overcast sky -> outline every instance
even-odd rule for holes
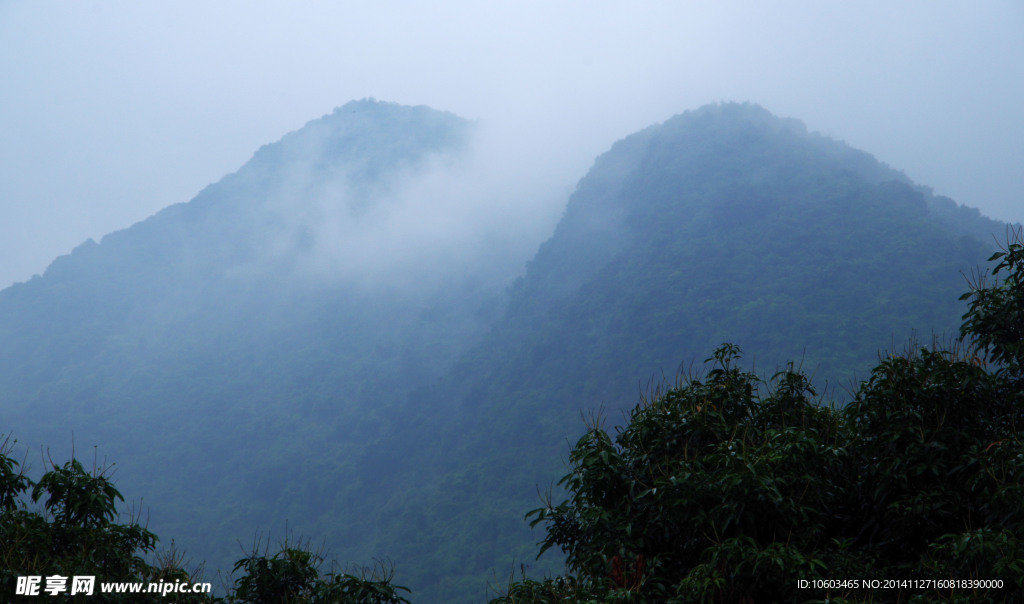
[[[0,288],[42,272],[50,261],[86,240],[126,227],[170,204],[189,200],[204,187],[241,166],[257,148],[353,99],[368,97],[414,105],[425,104],[486,123],[505,133],[510,152],[545,154],[570,186],[583,175],[595,156],[629,133],[712,101],[756,101],[778,115],[802,119],[808,127],[868,151],[915,180],[999,220],[1024,221],[1024,1],[938,1],[673,2],[531,1],[364,2],[332,1],[98,1],[0,0]]]

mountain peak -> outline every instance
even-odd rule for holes
[[[613,273],[623,282],[605,292],[632,298],[632,292],[647,289],[629,281],[668,261],[694,264],[669,271],[673,275],[694,274],[693,286],[674,285],[682,294],[720,279],[705,271],[755,243],[767,250],[779,248],[780,262],[795,244],[809,246],[803,258],[814,255],[837,271],[842,264],[834,255],[881,258],[879,250],[902,252],[902,238],[930,238],[940,231],[964,231],[940,222],[930,208],[937,203],[926,190],[865,152],[808,130],[800,120],[778,117],[759,105],[750,103],[718,103],[682,113],[624,138],[596,160],[591,171],[580,180],[553,235],[539,250],[513,292],[508,312],[527,321],[538,320],[538,313],[558,302],[591,295],[595,279],[606,284]],[[820,267],[806,267],[799,257],[796,263],[770,266],[782,279],[787,271],[810,270],[807,274],[826,279]],[[742,263],[721,265],[724,273],[740,275],[753,260],[744,256]],[[704,347],[714,347],[728,332],[709,336]],[[868,239],[876,248],[856,251]],[[931,266],[937,276],[943,267]]]
[[[129,492],[159,502],[159,534],[174,537],[215,568],[231,568],[237,537],[290,517],[298,534],[319,535],[346,561],[393,555],[420,601],[466,601],[465,592],[508,552],[536,551],[520,512],[535,506],[535,485],[555,475],[565,435],[577,434],[580,409],[631,407],[640,383],[702,358],[722,342],[733,342],[754,356],[759,373],[798,358],[811,373],[840,384],[874,364],[879,348],[912,332],[954,333],[961,314],[962,273],[984,262],[988,243],[961,236],[948,223],[970,221],[944,199],[944,220],[935,220],[930,193],[868,155],[752,104],[722,103],[688,111],[625,138],[596,160],[566,204],[563,218],[506,298],[501,295],[508,275],[478,241],[491,232],[468,220],[455,238],[444,213],[485,201],[504,229],[512,222],[477,181],[475,160],[446,163],[461,151],[473,124],[447,113],[366,99],[345,105],[260,149],[246,165],[198,195],[134,226],[78,248],[39,279],[0,292],[0,394],[6,421],[27,442],[59,445],[69,432],[116,458]],[[198,508],[190,484],[217,485]],[[429,288],[392,287],[388,279],[397,274]],[[316,274],[300,271],[327,258]]]
[[[287,166],[290,171],[296,164],[302,164],[317,172],[343,172],[356,181],[368,179],[376,181],[388,170],[412,165],[431,155],[455,152],[463,148],[469,135],[471,123],[450,113],[432,109],[426,106],[408,106],[371,99],[350,102],[286,135],[276,142],[261,147],[241,172],[249,168],[256,171],[265,170],[279,176],[281,172],[274,167]]]

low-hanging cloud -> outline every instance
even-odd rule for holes
[[[612,141],[673,114],[716,101],[751,101],[878,156],[922,184],[997,219],[1020,221],[1024,121],[1020,110],[1024,7],[1012,0],[983,3],[940,1],[824,3],[799,0],[771,3],[726,0],[714,3],[654,2],[639,10],[631,3],[589,2],[447,3],[442,11],[432,3],[347,3],[316,1],[298,5],[262,2],[72,3],[39,0],[29,3],[0,3],[0,132],[0,288],[29,277],[89,237],[97,239],[182,201],[235,168],[258,146],[333,106],[368,95],[408,104],[423,104],[481,120],[485,127],[534,134],[535,143],[521,145],[527,164],[543,174],[570,164],[547,147],[572,154],[571,184]],[[552,158],[553,166],[531,161],[531,156]]]
[[[509,132],[484,124],[474,124],[466,147],[458,151],[430,154],[422,161],[394,168],[378,180],[369,184],[343,165],[326,175],[312,167],[318,153],[305,153],[310,161],[290,165],[266,193],[265,206],[274,216],[273,226],[259,261],[286,268],[294,277],[308,283],[409,289],[434,286],[440,280],[480,277],[507,281],[521,270],[541,242],[552,232],[574,182],[581,176],[551,161],[546,153],[534,152]]]

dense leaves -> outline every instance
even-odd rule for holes
[[[165,602],[222,604],[401,604],[409,602],[399,595],[408,589],[392,584],[393,570],[382,565],[356,573],[320,573],[323,557],[306,546],[283,543],[278,554],[255,551],[235,564],[236,578],[234,588],[222,599],[208,593],[146,592],[150,584],[185,583],[190,588],[205,581],[200,567],[191,572],[184,568],[184,555],[173,549],[148,562],[143,556],[154,551],[158,537],[132,517],[121,525],[116,502],[124,500],[103,467],[87,471],[76,458],[60,466],[51,463],[51,469],[36,482],[27,477],[10,454],[14,444],[5,439],[0,447],[0,566],[0,598],[7,602],[17,598],[19,580],[29,577],[64,578],[59,601],[72,601],[69,582],[72,577],[94,577],[93,594],[88,596],[90,602]],[[144,593],[117,593],[101,590],[101,583],[143,583]],[[33,509],[28,502],[43,503],[42,509]],[[55,596],[40,591],[34,598]],[[34,595],[23,595],[28,602]]]
[[[810,600],[997,601],[1024,594],[1024,509],[1024,444],[1019,429],[1024,397],[1021,388],[1020,279],[1024,276],[1019,239],[994,257],[1008,274],[994,286],[973,289],[963,332],[969,343],[1000,364],[994,372],[969,348],[919,347],[883,358],[844,408],[821,406],[807,377],[791,366],[766,382],[739,367],[740,350],[729,344],[717,349],[705,374],[691,377],[634,407],[627,425],[613,434],[596,422],[572,449],[570,472],[562,481],[570,496],[527,515],[548,531],[540,551],[556,547],[566,553],[566,577],[536,581],[524,577],[493,602],[625,601],[634,602],[801,602]],[[1001,588],[985,583],[949,588],[927,580],[1001,580]],[[899,589],[874,589],[860,582],[875,579],[903,581]],[[812,581],[807,589],[796,589],[799,580]]]
[[[380,563],[376,569],[365,569],[359,574],[331,572],[321,575],[319,568],[323,561],[322,556],[307,547],[296,547],[283,544],[281,550],[272,556],[254,553],[236,563],[235,572],[244,571],[235,584],[235,592],[226,600],[230,604],[268,604],[273,603],[318,604],[348,603],[357,604],[407,604],[408,600],[400,596],[400,592],[408,592],[407,588],[391,584],[393,571]]]
[[[117,523],[116,501],[124,500],[102,468],[86,471],[77,458],[59,466],[54,463],[38,482],[33,482],[21,471],[14,471],[20,465],[8,455],[13,444],[8,441],[0,452],[0,490],[5,496],[0,523],[0,591],[6,598],[15,593],[15,583],[19,576],[59,576],[94,575],[105,581],[130,581],[156,577],[166,570],[149,565],[141,556],[154,550],[157,538],[134,518],[123,524]],[[109,594],[102,602],[134,601],[121,594]],[[43,502],[42,510],[32,509],[26,501],[29,489],[31,502]]]
[[[1003,277],[994,286],[988,287],[983,277],[976,279],[971,286],[971,290],[960,298],[969,301],[969,310],[964,316],[963,335],[971,337],[986,357],[1014,374],[1018,379],[1022,378],[1021,369],[1024,365],[1024,287],[1024,239],[1019,227],[1008,239],[1007,245],[1001,250],[992,255],[988,261],[999,261],[991,272],[996,278],[1003,272]]]

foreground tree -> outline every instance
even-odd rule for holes
[[[538,581],[524,577],[493,602],[622,602],[999,601],[1024,596],[1024,488],[1024,446],[1020,434],[1024,396],[1021,386],[1024,255],[1019,234],[994,259],[1005,276],[990,286],[979,279],[965,297],[969,302],[961,342],[943,350],[933,345],[882,359],[843,409],[822,406],[807,377],[791,366],[766,382],[739,367],[740,350],[727,344],[715,351],[705,375],[693,376],[635,406],[626,426],[613,435],[596,420],[570,453],[570,472],[561,480],[569,499],[529,512],[533,524],[547,527],[540,553],[555,546],[566,554],[566,576]]]
[[[93,602],[154,602],[162,600],[159,594],[99,593],[98,582],[189,582],[194,578],[180,566],[174,553],[158,558],[155,563],[148,563],[143,556],[154,551],[157,538],[133,516],[120,523],[117,503],[124,498],[113,484],[104,468],[85,469],[78,459],[73,459],[61,465],[49,461],[49,470],[35,483],[25,475],[17,462],[9,456],[13,443],[6,439],[0,449],[0,593],[11,599],[17,592],[17,582],[28,577],[39,577],[38,593],[46,597],[71,598],[73,576],[95,576]],[[50,595],[45,592],[47,576],[59,581],[60,591]],[[189,596],[172,600],[180,602],[203,601]]]
[[[290,544],[284,541],[279,552],[270,557],[265,550],[261,555],[257,544],[250,555],[236,562],[235,571],[245,571],[235,582],[235,590],[227,600],[227,604],[265,604],[269,603],[322,604],[409,604],[400,594],[410,590],[392,583],[393,569],[381,562],[374,567],[352,572],[338,572],[334,570],[321,574],[320,568],[324,560],[321,554],[313,550],[308,543]]]
[[[57,597],[56,601],[125,602],[155,602],[243,604],[402,604],[408,602],[398,594],[408,589],[391,584],[393,570],[382,565],[356,573],[320,573],[323,558],[304,544],[282,544],[279,553],[259,552],[258,548],[237,563],[234,587],[223,599],[204,593],[180,593],[176,590],[159,593],[108,593],[101,590],[100,583],[166,584],[204,582],[200,569],[186,571],[183,556],[173,549],[149,562],[144,556],[154,553],[157,537],[132,516],[122,523],[116,506],[124,498],[110,479],[106,468],[85,469],[77,458],[60,465],[50,462],[50,469],[34,483],[10,455],[13,444],[9,439],[0,442],[0,597],[3,602]],[[91,596],[72,595],[73,577],[95,577]],[[38,578],[33,594],[25,594],[25,579]],[[49,577],[58,582],[60,590],[48,594]]]
[[[1019,386],[1019,380],[1024,379],[1024,228],[1009,233],[1007,245],[989,258],[990,262],[998,261],[990,272],[996,281],[990,285],[983,275],[973,280],[969,291],[960,297],[970,305],[961,329],[963,337],[970,340],[983,357],[996,364],[999,371],[1007,373]]]

